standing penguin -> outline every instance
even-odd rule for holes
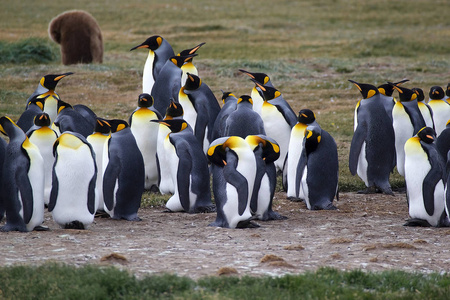
[[[291,107],[282,96],[280,92],[276,89],[268,86],[264,86],[252,79],[252,80],[263,92],[264,101],[261,112],[261,116],[264,123],[264,127],[266,132],[266,135],[276,140],[280,147],[280,156],[275,163],[278,172],[283,170],[284,162],[288,151],[291,128],[295,126],[297,122],[297,118]]]
[[[237,109],[237,104],[238,100],[235,95],[230,92],[222,92],[222,100],[223,104],[221,109],[218,114],[215,121],[213,130],[212,137],[211,137],[213,141],[220,137],[226,136],[225,132],[226,122],[230,114]]]
[[[59,134],[63,133],[67,131],[76,132],[86,137],[93,133],[94,127],[92,123],[90,122],[72,107],[69,103],[59,100],[57,105],[58,109],[58,114],[56,118],[53,123],[52,128]]]
[[[262,92],[258,85],[254,84],[256,85],[253,87],[250,95],[253,100],[253,108],[257,113],[261,115],[261,112],[264,101],[264,96],[263,98]],[[257,81],[260,85],[271,87],[274,87],[268,75],[264,73],[261,73],[251,72],[241,69],[239,69],[239,71],[247,75],[253,80]]]
[[[30,101],[26,109],[21,115],[18,120],[16,124],[25,132],[27,132],[34,124],[34,120],[37,115],[43,113],[45,99],[50,96],[47,96],[43,98],[39,98],[39,95],[35,95]]]
[[[236,136],[224,137],[213,141],[207,153],[209,159],[212,164],[213,186],[213,191],[217,209],[217,215],[216,219],[210,226],[229,228],[250,228],[259,227],[259,225],[252,222],[253,218],[250,209],[250,203],[257,169],[255,155],[251,147],[243,138]]]
[[[283,184],[287,192],[287,196],[289,200],[297,201],[304,199],[303,190],[296,190],[296,183],[302,179],[297,177],[298,175],[302,176],[302,174],[297,174],[297,166],[302,152],[306,129],[309,126],[315,126],[320,127],[316,120],[315,115],[310,109],[303,109],[299,111],[298,119],[298,123],[292,128],[290,138],[289,146],[284,168]]]
[[[132,113],[129,118],[129,122],[132,133],[136,140],[138,147],[142,154],[144,160],[145,174],[145,189],[150,190],[157,191],[158,189],[159,173],[158,172],[156,152],[157,152],[157,145],[159,125],[153,122],[149,122],[152,120],[158,120],[162,119],[161,115],[153,107],[153,97],[150,95],[145,93],[139,95],[138,102],[138,106]]]
[[[193,74],[197,76],[198,76],[198,71],[194,64],[193,63],[193,57],[187,60],[186,60],[181,69],[183,72],[181,80],[182,87],[185,83],[187,79],[187,73]],[[179,56],[184,56],[191,55],[195,54],[198,49],[205,44],[204,42],[192,48],[181,51],[178,55]]]
[[[3,219],[5,211],[4,202],[3,204],[4,198],[3,200],[4,190],[2,185],[3,179],[2,181],[3,173],[3,168],[6,152],[7,143],[6,142],[3,138],[0,138],[0,221]]]
[[[170,163],[167,159],[165,152],[165,146],[169,147],[169,144],[165,145],[165,140],[171,131],[166,125],[160,123],[158,128],[157,151],[157,162],[159,178],[158,186],[161,194],[173,193],[175,192],[175,188],[170,171],[169,165]],[[165,114],[164,120],[183,119],[184,112],[181,104],[175,103],[172,99],[166,111],[166,116]],[[169,153],[174,151],[173,148]]]
[[[274,162],[279,156],[279,146],[274,140],[264,135],[249,135],[244,139],[252,149],[255,155],[257,170],[256,168],[255,181],[250,202],[250,209],[255,218],[263,221],[272,220],[281,220],[287,218],[272,210],[272,206],[277,180],[277,174]]]
[[[352,175],[358,175],[364,182],[367,188],[363,193],[373,193],[378,189],[387,194],[393,195],[389,181],[390,173],[394,167],[395,157],[394,133],[391,121],[385,110],[382,102],[380,102],[378,89],[374,85],[358,83],[352,80],[348,80],[356,86],[361,93],[363,99],[359,101],[356,110],[356,126],[350,147],[349,160],[349,168]]]
[[[395,138],[396,163],[399,174],[403,176],[405,175],[404,170],[404,146],[407,140],[416,134],[422,128],[427,126],[418,106],[417,99],[417,93],[409,89],[403,87],[399,87],[394,84],[390,84],[399,92],[399,99],[396,103],[393,110],[393,125]]]
[[[431,108],[433,112],[433,118],[435,127],[436,135],[439,136],[444,129],[445,129],[446,125],[450,118],[450,106],[444,99],[445,93],[442,87],[438,86],[434,86],[430,88],[429,94],[430,100],[428,104]]]
[[[395,104],[395,101],[392,95],[393,95],[394,90],[393,86],[387,83],[380,85],[377,88],[380,94],[380,102],[382,102],[384,107],[385,107],[386,112],[390,118],[392,123],[392,111]],[[406,79],[394,83],[395,85],[399,85],[408,81],[410,80]]]
[[[103,175],[104,169],[103,163],[105,158],[108,154],[105,150],[109,139],[111,136],[111,129],[110,125],[107,121],[103,119],[97,118],[96,125],[93,133],[86,138],[86,139],[91,145],[96,157],[97,176],[95,188],[96,188],[96,204],[97,202],[96,212],[100,215],[104,215],[105,211],[104,205],[103,188]]]
[[[111,137],[105,145],[104,154],[103,166],[104,170],[103,177],[103,194],[105,206],[105,211],[114,219],[124,219],[130,221],[138,221],[142,220],[136,215],[140,207],[142,195],[144,191],[145,178],[144,161],[135,139],[127,122],[119,119],[107,120],[111,127]]]
[[[418,106],[426,125],[426,127],[429,127],[435,129],[435,127],[433,117],[433,111],[431,107],[426,103],[425,102],[425,98],[423,90],[420,88],[412,88],[411,90],[417,94],[417,102]]]
[[[85,137],[78,133],[67,131],[62,134],[55,142],[54,147],[55,163],[53,167],[53,174],[52,187],[48,209],[52,214],[54,221],[63,228],[68,229],[87,229],[93,221],[95,212],[97,207],[95,190],[97,171],[95,160],[95,154],[91,146],[87,141]]]
[[[169,58],[175,55],[171,45],[163,37],[156,35],[154,35],[145,40],[144,42],[130,49],[130,51],[137,49],[147,49],[149,50],[147,58],[144,67],[142,84],[143,82],[143,93],[151,93],[155,81],[164,65]]]
[[[339,174],[337,147],[335,142],[329,133],[317,126],[311,126],[306,129],[303,148],[301,156],[297,166],[297,179],[302,178],[296,182],[296,190],[300,190],[300,184],[304,195],[307,208],[311,210],[322,210],[320,209],[333,210],[337,208],[332,203],[335,196],[338,197],[338,172]]]
[[[197,76],[193,74],[187,73],[186,83],[180,88],[178,100],[183,107],[184,111],[184,118],[193,129],[194,130],[194,134],[202,146],[205,154],[212,140],[212,135],[214,123],[221,109],[214,95],[208,86]]]
[[[9,143],[6,148],[6,153],[3,165],[2,187],[3,193],[3,206],[6,213],[6,224],[0,228],[1,231],[20,231],[24,232],[39,228],[44,219],[44,169],[43,160],[38,148],[30,142],[28,138],[22,130],[8,117],[0,117],[0,132],[9,137]]]
[[[230,113],[226,120],[225,125],[224,136],[238,136],[244,138],[249,135],[258,135],[260,134],[265,135],[264,123],[261,117],[258,113],[253,110],[253,105],[252,98],[247,95],[242,95],[237,101],[237,105],[236,110]]]
[[[446,163],[447,159],[448,153],[450,150],[450,120],[446,123],[446,127],[436,139],[436,147],[442,158]],[[447,172],[450,171],[448,168]]]
[[[71,72],[66,72],[68,73],[56,74],[50,74],[46,75],[41,78],[38,86],[32,94],[27,101],[27,106],[34,96],[38,96],[38,98],[45,98],[44,110],[49,116],[52,122],[54,121],[57,115],[58,109],[57,105],[60,98],[58,94],[55,91],[56,86],[61,79],[74,73]]]
[[[410,219],[403,225],[408,226],[443,226],[444,224],[446,215],[444,209],[445,202],[444,195],[444,185],[446,181],[445,174],[445,164],[441,157],[438,153],[434,143],[435,137],[435,133],[433,129],[428,127],[424,127],[413,137],[407,140],[405,144],[405,177]]]
[[[58,138],[58,134],[54,130],[50,128],[50,119],[47,113],[41,113],[36,116],[34,122],[35,125],[28,130],[26,133],[29,139],[33,144],[37,146],[41,155],[43,159],[44,169],[44,203],[48,206],[50,198],[50,194],[52,187],[52,173],[54,161],[53,150],[53,145],[57,138]]]
[[[178,102],[178,96],[181,86],[182,88],[181,80],[183,72],[181,69],[185,62],[197,55],[192,53],[192,55],[182,56],[173,56],[167,60],[164,66],[156,79],[150,94],[154,97],[154,107],[160,114],[164,114],[169,104],[171,98],[176,102]]]
[[[171,198],[166,202],[166,208],[173,212],[185,211],[191,213],[208,212],[214,210],[211,198],[208,162],[200,144],[194,135],[192,129],[187,122],[181,119],[174,119],[170,120],[154,121],[166,125],[171,131],[165,139],[165,152],[166,158],[169,163],[168,167],[175,187],[175,191]]]

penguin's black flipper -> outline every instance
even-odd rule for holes
[[[277,109],[283,116],[286,121],[290,126],[292,129],[297,123],[297,118],[294,111],[288,106],[278,105],[279,104],[274,104],[274,105]]]
[[[403,223],[403,226],[420,227],[431,227],[431,226],[428,221],[420,219],[414,218],[410,218],[412,219],[408,219],[404,225]]]
[[[295,189],[296,193],[296,197],[299,198],[300,186],[305,167],[307,163],[307,152],[305,148],[305,144],[306,138],[305,136],[303,143],[303,149],[299,159],[299,161],[297,165],[296,178],[295,182],[296,186]]]
[[[89,184],[88,191],[87,206],[90,213],[93,214],[96,212],[95,201],[95,191],[96,181],[97,175],[96,175],[92,177],[90,182]],[[96,164],[94,164],[95,168],[96,169],[97,169]]]
[[[288,166],[287,162],[289,153],[287,153],[286,156],[283,167],[282,179],[282,183],[283,191],[286,192],[287,192],[288,188],[287,176],[288,172]]]
[[[349,168],[352,175],[356,175],[359,157],[362,149],[363,144],[366,138],[367,133],[367,129],[366,124],[358,123],[358,125],[354,133],[351,143],[349,157]]]
[[[58,196],[59,183],[58,178],[56,175],[55,171],[53,171],[52,176],[52,185],[49,202],[48,207],[48,211],[51,212],[52,212],[56,204],[57,194]],[[59,142],[57,139],[54,145],[54,149],[57,149],[55,148],[59,143]],[[58,155],[56,151],[56,153],[55,162],[58,158]],[[54,154],[55,156],[55,152],[54,150]]]
[[[183,147],[184,143],[180,143],[176,147],[177,156],[179,157],[178,169],[177,174],[177,179],[178,191],[180,202],[185,212],[190,212],[190,201],[189,197],[190,191],[190,176],[185,174],[191,174],[192,166],[192,158],[187,148]]]
[[[114,192],[117,179],[119,175],[121,166],[120,161],[114,154],[110,158],[107,166],[104,173],[103,178],[103,189],[104,201],[105,205],[108,210],[112,210],[114,207]]]
[[[227,157],[226,161],[227,163],[224,167],[223,173],[226,181],[235,187],[238,193],[238,212],[240,216],[244,213],[247,206],[248,192],[249,194],[248,188],[248,184],[246,178],[236,170],[237,165],[238,161],[237,156],[231,151],[227,151]]]
[[[20,173],[20,170],[16,176],[16,181],[21,196],[23,207],[23,219],[25,223],[26,224],[30,222],[33,212],[33,194],[32,187],[30,182],[26,171],[27,167],[25,165],[25,167]]]
[[[420,143],[427,154],[430,162],[431,168],[427,175],[425,177],[423,181],[423,187],[422,185],[424,203],[425,209],[428,215],[434,215],[434,193],[436,186],[440,180],[444,180],[443,181],[445,185],[446,180],[445,175],[445,168],[444,163],[436,149],[421,141]]]

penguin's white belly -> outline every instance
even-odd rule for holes
[[[87,138],[87,140],[91,145],[93,149],[96,156],[97,173],[96,186],[97,210],[105,210],[104,206],[103,189],[103,177],[104,169],[103,165],[104,161],[104,154],[105,144],[110,137],[104,136],[93,137],[92,135]]]
[[[268,208],[270,203],[270,195],[271,195],[269,178],[268,177],[266,173],[262,178],[260,188],[258,192],[257,208],[256,212],[253,212],[258,219],[261,219]]]
[[[429,127],[433,128],[434,122],[433,124],[433,119],[428,108],[425,104],[421,103],[419,104],[418,105],[419,109],[424,119],[426,126]]]
[[[167,166],[171,175],[172,181],[174,184],[174,191],[173,195],[169,199],[166,204],[166,208],[170,210],[175,212],[184,211],[180,201],[178,187],[177,178],[179,159],[176,153],[174,146],[170,143],[169,138],[166,138],[164,142],[165,149],[168,166]]]
[[[159,162],[160,170],[160,178],[159,189],[161,194],[174,193],[175,189],[174,188],[174,184],[172,179],[171,170],[169,167],[169,161],[167,158],[165,147],[165,140],[167,136],[170,132],[170,130],[167,126],[163,125],[159,125],[159,129],[157,143],[157,153]],[[171,151],[168,152],[175,151],[172,145],[170,143]],[[169,145],[166,146],[169,147]]]
[[[368,179],[367,174],[368,163],[366,157],[366,142],[364,141],[362,145],[360,154],[358,158],[357,172],[358,176],[362,179],[367,187],[369,187]]]
[[[228,224],[230,228],[236,228],[239,222],[247,220],[251,218],[251,214],[248,203],[247,207],[242,215],[239,215],[238,210],[239,212],[238,193],[235,187],[228,183],[227,182],[226,187],[227,200],[223,208],[223,212],[226,217]]]
[[[300,191],[296,191],[296,185],[297,177],[296,179],[297,170],[297,166],[300,159],[301,154],[303,150],[303,144],[304,132],[305,128],[297,128],[297,124],[292,130],[290,140],[288,152],[289,154],[287,160],[287,185],[288,183],[287,196],[290,197],[295,197],[304,198],[302,190],[300,184]]]
[[[304,198],[308,209],[311,209],[311,206],[309,196],[309,189],[307,183],[307,175],[308,169],[306,165],[301,180],[301,188],[303,191]]]
[[[283,170],[283,167],[286,155],[288,151],[289,145],[291,128],[282,115],[278,111],[275,106],[271,106],[262,110],[262,117],[264,124],[266,135],[274,139],[278,144],[280,148],[280,156],[274,163],[278,171],[279,170]]]
[[[450,117],[450,105],[448,105],[445,101],[437,100],[433,100],[428,104],[432,107],[433,113],[433,118],[435,126],[436,135],[438,136],[446,127],[446,123],[449,121]]]
[[[154,59],[155,55],[153,51],[149,51],[149,53],[146,62],[144,66],[143,77],[143,93],[146,93],[151,94],[152,89],[155,82],[155,78],[153,76],[153,69]]]
[[[73,221],[78,221],[84,224],[86,229],[93,221],[94,215],[89,212],[87,205],[88,187],[93,175],[95,171],[94,162],[88,147],[80,147],[77,151],[61,147],[58,147],[58,161],[55,166],[55,172],[58,179],[58,192],[55,206],[52,213],[55,222],[62,226]],[[98,207],[97,202],[94,207]]]
[[[262,108],[264,101],[260,94],[259,93],[256,89],[257,88],[253,88],[251,93],[251,97],[253,101],[253,110],[259,114],[261,116]]]
[[[395,137],[395,147],[396,153],[397,169],[400,175],[405,176],[404,166],[405,160],[404,146],[407,140],[413,136],[414,130],[408,115],[404,110],[401,110],[394,106],[393,115],[393,125]]]

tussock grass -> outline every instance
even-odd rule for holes
[[[40,38],[27,38],[18,41],[9,43],[9,42],[0,41],[0,64],[5,64],[9,63],[16,64],[35,64],[55,62],[59,57],[59,53],[56,47],[46,39]]]

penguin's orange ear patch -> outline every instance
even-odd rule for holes
[[[376,91],[372,89],[368,91],[367,98],[370,98],[376,94]]]

